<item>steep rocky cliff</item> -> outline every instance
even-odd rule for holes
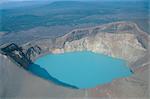
[[[132,60],[133,61],[138,60],[136,59],[145,54],[145,50],[137,40],[133,34],[113,34],[104,33],[100,34],[96,34],[95,36],[91,37],[86,37],[79,40],[77,40],[70,42],[66,41],[63,48],[64,52],[73,51],[81,51],[86,50],[98,53],[102,53],[113,57],[120,58],[130,61]]]
[[[43,50],[44,52],[57,53],[61,53],[73,51],[82,51],[86,50],[94,52],[99,53],[105,54],[113,57],[120,58],[126,60],[130,63],[132,63],[134,62],[145,55],[147,52],[149,39],[149,35],[141,30],[139,28],[135,23],[129,22],[116,22],[112,23],[106,24],[99,26],[72,30],[72,31],[61,37],[59,37],[55,39],[49,39],[37,41],[32,42],[26,45],[32,44],[30,45],[36,44],[40,46]]]
[[[85,50],[103,54],[117,58],[125,60],[129,63],[127,64],[132,64],[143,57],[148,53],[148,46],[150,37],[147,33],[143,31],[134,23],[130,22],[126,22],[122,21],[123,22],[115,22],[98,26],[78,29],[73,30],[63,36],[53,39],[45,39],[34,41],[28,43],[23,45],[24,48],[26,48],[25,50],[31,46],[38,45],[42,50],[42,55],[49,53],[55,53],[53,54],[60,53],[77,51],[83,51]],[[40,56],[36,56],[38,57],[34,57],[33,59],[35,59]]]

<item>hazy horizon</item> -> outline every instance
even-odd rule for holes
[[[149,1],[147,0],[42,0],[44,2],[44,1],[48,1],[52,2],[57,1]],[[37,1],[35,2],[40,1],[42,1],[40,0],[1,0],[0,3],[14,2],[18,2],[27,1]]]

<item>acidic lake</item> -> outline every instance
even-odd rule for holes
[[[50,54],[43,56],[39,58],[32,64],[28,67],[28,70],[34,74],[43,78],[51,81],[57,83],[57,84],[75,88],[83,89],[88,88],[93,88],[97,86],[109,83],[113,80],[116,79],[130,76],[132,73],[126,62],[120,59],[113,58],[106,55],[93,53],[94,52],[85,51],[81,51],[83,52],[68,52],[61,54]]]

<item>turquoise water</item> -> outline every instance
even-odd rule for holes
[[[86,51],[82,51],[84,52],[72,52],[61,54],[49,54],[40,58],[35,61],[35,63],[29,66],[29,71],[30,71],[37,75],[46,79],[52,80],[57,82],[59,85],[60,83],[62,84],[78,88],[93,88],[99,85],[105,84],[110,82],[113,80],[118,78],[130,76],[132,73],[130,69],[128,67],[125,61],[107,56],[102,54],[98,54]]]

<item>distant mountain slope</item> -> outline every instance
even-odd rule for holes
[[[34,1],[30,0],[26,1],[28,0],[24,1],[12,1],[6,2],[8,1],[1,3],[0,4],[0,9],[14,9],[21,8],[30,7],[35,6],[33,7],[38,7],[42,5],[46,4],[49,2],[38,1]]]
[[[33,3],[29,4],[34,6],[29,6],[19,7],[15,9],[6,9],[0,10],[2,14],[2,27],[0,31],[17,32],[25,30],[27,30],[40,26],[47,27],[52,26],[63,25],[74,26],[78,26],[84,24],[94,24],[94,25],[112,22],[117,21],[131,21],[139,23],[144,30],[147,31],[147,24],[148,16],[147,14],[148,10],[148,6],[147,2],[89,2],[69,1],[58,1],[60,2],[55,2],[41,5],[39,4],[31,4]],[[33,22],[30,20],[34,19]],[[32,16],[30,17],[25,17],[27,16]],[[39,19],[36,18],[39,17]],[[22,5],[21,3],[20,6]]]

